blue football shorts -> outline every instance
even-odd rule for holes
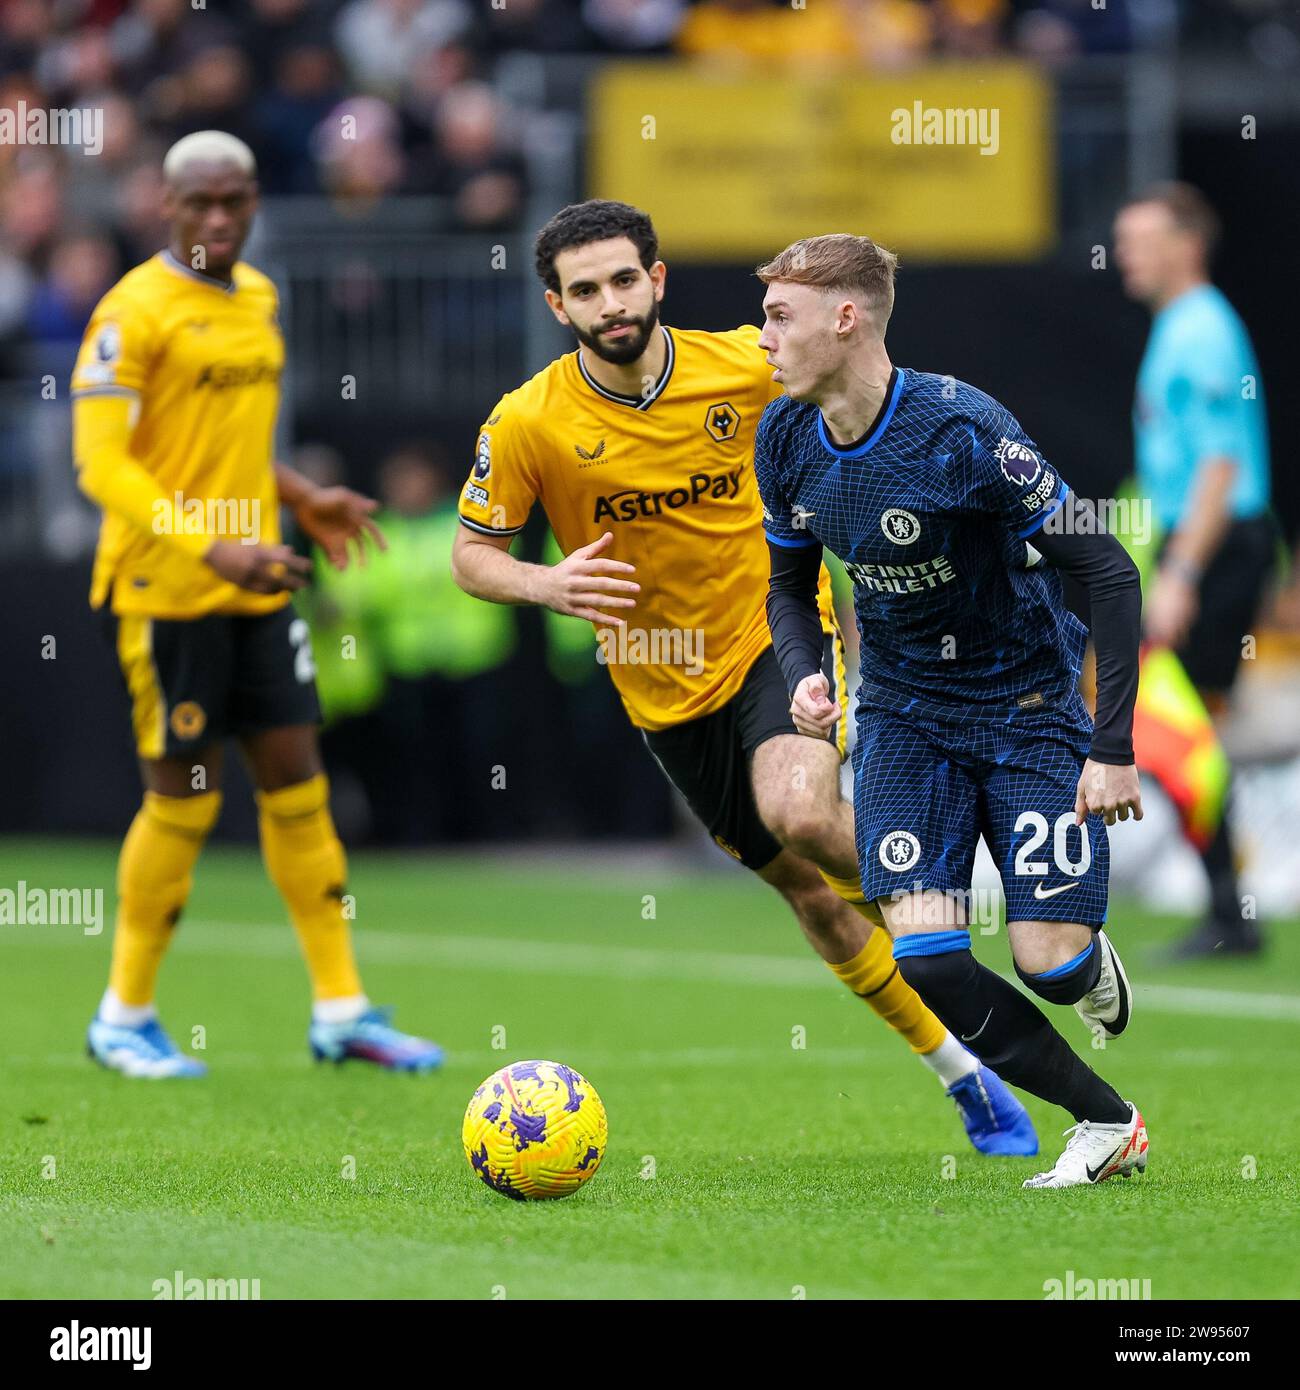
[[[878,708],[858,709],[858,738],[853,757],[856,842],[864,893],[868,900],[889,899],[923,889],[936,889],[968,902],[978,838],[983,836],[1001,875],[1008,921],[1058,921],[1100,926],[1106,918],[1109,859],[1107,832],[1102,816],[1089,815],[1083,826],[1075,825],[1075,795],[1092,734],[1081,700],[1077,711],[1046,712],[1004,723],[955,724],[920,720]]]

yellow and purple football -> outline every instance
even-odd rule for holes
[[[608,1137],[607,1113],[598,1094],[585,1078],[567,1066],[553,1061],[534,1060],[512,1063],[487,1078],[473,1093],[462,1124],[462,1141],[468,1162],[481,1179],[493,1190],[515,1200],[559,1198],[572,1194],[594,1174],[603,1159]]]

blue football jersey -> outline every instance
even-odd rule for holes
[[[1158,521],[1164,530],[1174,530],[1187,511],[1203,461],[1218,457],[1231,458],[1238,466],[1229,501],[1234,518],[1256,517],[1269,508],[1271,488],[1267,418],[1259,369],[1247,330],[1227,299],[1214,286],[1201,285],[1186,292],[1157,312],[1139,373],[1134,415],[1137,450],[1137,478],[1144,495],[1151,496]]]
[[[832,443],[817,405],[781,397],[767,406],[756,433],[755,466],[769,539],[781,546],[806,546],[819,542],[842,559],[852,582],[861,642],[861,706],[965,723],[991,719],[1009,721],[1050,710],[1076,717],[1081,706],[1077,691],[1087,630],[1063,605],[1061,579],[1032,546],[1032,536],[1063,503],[1068,488],[1008,410],[986,394],[952,378],[898,368],[893,373],[880,415],[865,438],[847,449]]]

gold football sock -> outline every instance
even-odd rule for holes
[[[914,1052],[926,1054],[939,1047],[947,1035],[947,1029],[898,971],[892,952],[892,943],[878,908],[864,900],[860,884],[855,880],[837,878],[822,870],[822,876],[835,892],[870,920],[874,927],[863,949],[848,962],[827,965],[853,992],[861,998],[892,1028],[906,1039]]]
[[[148,791],[123,843],[117,871],[118,899],[109,986],[120,1001],[128,1006],[141,1007],[152,1003],[158,970],[192,886],[192,871],[206,838],[220,813],[221,793],[213,790],[186,799],[166,796]]]
[[[824,869],[818,869],[821,876],[834,892],[857,911],[875,927],[884,928],[883,916],[874,902],[869,902],[865,899],[859,878],[838,878]]]
[[[328,779],[322,774],[302,783],[256,795],[262,853],[268,874],[286,902],[303,951],[316,1000],[361,996],[363,992],[353,955],[350,930],[344,915],[343,899],[346,870],[344,850],[336,834],[328,804]]]

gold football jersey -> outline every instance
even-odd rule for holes
[[[475,461],[459,502],[462,524],[488,535],[510,535],[522,530],[534,502],[539,500],[566,555],[612,531],[615,540],[604,555],[636,566],[637,607],[608,610],[627,619],[623,633],[596,623],[600,651],[634,725],[653,731],[711,714],[735,695],[754,661],[771,642],[765,614],[769,561],[753,467],[754,436],[762,410],[782,390],[772,379],[754,326],[721,333],[663,329],[668,354],[662,376],[643,396],[626,397],[607,391],[590,376],[578,351],[563,356],[499,401],[480,430]],[[825,628],[833,630],[829,576],[823,567],[819,599]]]
[[[236,263],[231,287],[194,271],[164,251],[129,272],[101,299],[86,330],[72,379],[72,396],[125,395],[138,402],[130,444],[130,456],[152,475],[169,499],[178,498],[177,513],[204,535],[274,544],[280,541],[278,492],[273,467],[273,439],[285,352],[277,318],[277,293],[269,278],[244,262]],[[256,595],[225,581],[199,558],[109,512],[102,522],[90,597],[96,607],[110,597],[114,613],[187,620],[213,612],[263,613],[284,605],[288,594]]]

